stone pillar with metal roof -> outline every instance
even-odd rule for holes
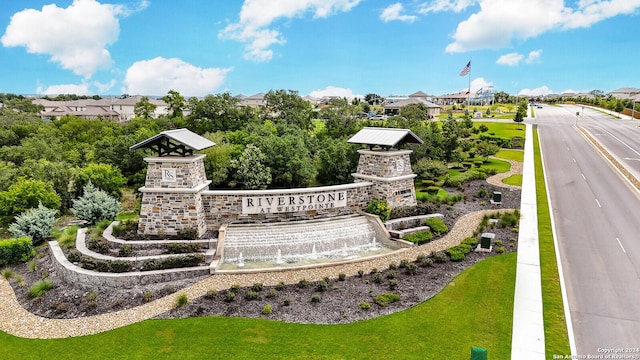
[[[360,155],[356,174],[352,174],[356,183],[366,181],[373,183],[373,198],[384,201],[393,208],[401,206],[417,206],[414,182],[416,175],[412,172],[410,158],[411,150],[398,148],[404,144],[409,143],[423,144],[423,142],[419,137],[409,130],[405,129],[365,127],[347,141],[351,143],[368,145],[369,149],[358,150]]]
[[[175,235],[182,230],[195,230],[198,237],[203,236],[207,229],[201,193],[207,189],[211,181],[207,180],[203,161],[205,154],[194,154],[194,151],[199,151],[215,145],[213,142],[186,129],[167,130],[130,147],[131,150],[142,149],[150,149],[157,155],[144,158],[148,164],[145,185],[138,190],[142,193],[142,199],[138,229],[138,234],[155,235]]]

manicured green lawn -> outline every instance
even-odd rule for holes
[[[516,186],[522,186],[522,174],[514,174],[502,180],[503,183]]]
[[[31,340],[14,337],[0,332],[0,358],[5,359],[186,359],[197,358],[218,359],[222,358],[237,359],[288,359],[297,358],[320,359],[469,359],[471,346],[487,348],[491,359],[508,359],[510,354],[513,306],[512,302],[515,286],[516,252],[483,260],[458,276],[436,297],[408,310],[379,318],[342,325],[303,325],[256,319],[209,317],[169,320],[150,320],[97,335],[73,338],[49,340]]]
[[[494,156],[503,159],[522,162],[524,161],[524,152],[519,150],[502,149]]]
[[[541,160],[537,130],[534,129],[534,147],[536,182],[538,226],[543,304],[546,354],[569,354],[570,352],[567,330],[560,285],[552,230],[543,169]]]
[[[489,130],[483,134],[491,135],[492,132],[496,137],[506,138],[512,138],[515,136],[525,137],[525,126],[522,124],[518,124],[514,122],[492,122],[474,121],[474,126],[478,127],[483,124],[487,126]]]

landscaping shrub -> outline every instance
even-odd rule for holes
[[[74,249],[74,250],[69,251],[68,255],[67,253],[67,260],[72,263],[77,263],[81,261],[81,253],[77,250]]]
[[[515,211],[508,213],[502,214],[499,219],[499,226],[503,228],[508,227],[514,227],[518,225],[520,214],[519,210],[515,210]]]
[[[195,240],[197,237],[197,229],[194,229],[191,228],[187,229],[181,229],[177,231],[177,237],[181,239],[188,240]]]
[[[405,273],[409,275],[416,275],[417,273],[417,265],[413,263],[409,263],[405,268]]]
[[[193,254],[191,255],[187,255],[164,258],[165,259],[148,260],[143,263],[142,270],[143,271],[159,270],[177,268],[192,267],[197,266],[204,261],[204,256],[201,254]]]
[[[420,266],[425,267],[432,267],[434,263],[433,261],[434,260],[430,258],[425,256],[425,257],[420,259],[419,262]]]
[[[263,284],[261,283],[254,283],[251,288],[253,291],[258,292],[259,292],[263,290]]]
[[[435,195],[438,193],[441,188],[437,186],[430,186],[425,189],[428,194]]]
[[[34,257],[36,253],[30,238],[26,237],[20,237],[22,238],[0,240],[0,265],[11,264],[13,263],[24,262]]]
[[[433,214],[436,210],[436,205],[428,202],[421,201],[420,200],[416,206],[408,206],[396,207],[392,209],[389,218],[392,219],[407,217],[422,215]]]
[[[305,279],[303,279],[299,281],[297,285],[299,289],[300,288],[305,288],[309,286],[309,282]]]
[[[271,314],[272,312],[272,305],[268,304],[264,306],[262,310],[262,314],[267,315]]]
[[[289,306],[291,302],[291,300],[287,298],[288,299],[284,299],[283,301],[283,305],[285,306]]]
[[[143,301],[145,302],[149,302],[153,299],[154,295],[153,292],[149,291],[146,291],[143,295]]]
[[[318,303],[322,300],[321,299],[320,295],[316,294],[315,294],[311,296],[311,302],[314,303]]]
[[[168,243],[166,249],[167,249],[167,253],[172,254],[193,253],[197,252],[201,249],[200,248],[198,244],[188,244],[172,243]]]
[[[92,225],[102,220],[115,220],[120,209],[120,205],[117,199],[111,196],[104,191],[97,188],[90,182],[83,188],[83,194],[79,199],[73,200],[73,206],[71,209],[72,213],[78,218],[86,221]]]
[[[386,278],[389,279],[395,279],[397,276],[397,274],[395,270],[389,270],[386,275]]]
[[[231,291],[227,292],[227,293],[225,297],[225,301],[228,302],[233,302],[235,300],[235,296],[236,296],[235,292]]]
[[[370,309],[371,305],[367,302],[363,302],[365,301],[359,303],[359,308],[363,310],[367,310]]]
[[[208,290],[204,296],[207,299],[215,299],[217,297],[218,293],[216,290]]]
[[[433,238],[433,235],[430,230],[426,230],[418,232],[411,234],[405,235],[402,239],[419,245],[422,244],[430,242]]]
[[[118,256],[121,257],[128,257],[132,255],[133,253],[133,247],[130,245],[123,245],[118,251]]]
[[[381,283],[382,281],[382,275],[380,273],[376,273],[373,278],[373,282],[377,284]]]
[[[91,250],[98,253],[103,254],[108,254],[110,249],[109,244],[107,241],[101,238],[90,238],[87,242],[87,247]]]
[[[259,297],[259,296],[258,292],[253,291],[249,290],[251,291],[247,291],[245,295],[245,299],[249,301],[258,299]]]
[[[430,218],[425,221],[425,225],[429,227],[431,232],[437,236],[440,236],[444,234],[449,231],[448,227],[447,226],[442,219],[438,218]]]
[[[320,280],[322,281],[319,281],[317,286],[316,289],[317,291],[321,292],[325,292],[328,288],[328,283],[324,280]]]
[[[451,260],[451,261],[456,262],[463,261],[465,258],[465,254],[462,252],[458,250],[454,250],[448,249],[446,250],[447,256],[448,254]]]
[[[188,303],[188,298],[186,294],[180,294],[176,299],[176,300],[175,304],[176,308],[180,308],[184,306]]]
[[[396,279],[393,279],[389,280],[389,290],[393,290],[397,289],[398,285],[397,281]]]
[[[447,176],[445,179],[444,184],[446,186],[454,187],[458,187],[467,182],[473,180],[483,180],[487,178],[487,173],[478,169],[471,169],[471,170],[451,176]]]
[[[496,248],[496,253],[501,254],[505,252],[506,250],[507,249],[503,246],[500,246]]]
[[[275,287],[275,288],[277,291],[281,291],[285,289],[286,287],[285,283],[283,282],[279,282]]]
[[[461,244],[466,244],[472,247],[478,246],[477,245],[478,243],[478,239],[474,237],[469,237],[462,240]]]
[[[115,273],[119,273],[128,272],[132,271],[133,267],[133,263],[126,261],[119,260],[115,260],[110,262],[109,263],[108,272]]]
[[[15,222],[10,225],[8,229],[11,234],[16,238],[29,237],[35,246],[43,242],[51,233],[55,219],[56,210],[47,208],[40,203],[37,208],[31,208],[15,218]]]
[[[400,296],[398,294],[392,293],[384,293],[377,296],[376,295],[375,302],[376,304],[383,307],[394,302],[396,302],[400,300]]]
[[[271,289],[267,292],[266,297],[269,298],[273,298],[277,295],[277,291],[275,289]]]
[[[40,280],[36,282],[32,285],[32,286],[28,291],[28,296],[31,298],[38,298],[42,296],[47,291],[53,288],[54,286],[51,280]]]
[[[389,218],[391,210],[390,206],[384,201],[375,199],[372,199],[369,203],[367,208],[367,212],[371,214],[378,215],[382,222],[386,222]]]
[[[441,252],[437,252],[433,254],[433,258],[436,263],[443,263],[447,261],[447,255]]]
[[[338,280],[341,281],[345,281],[346,277],[346,274],[342,273],[341,272],[338,276]]]

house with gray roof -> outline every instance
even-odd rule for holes
[[[396,115],[400,113],[400,109],[405,106],[412,105],[424,105],[427,109],[427,118],[434,118],[439,116],[441,108],[440,106],[429,101],[424,100],[419,97],[409,97],[409,98],[401,100],[391,103],[385,103],[384,108],[385,114],[390,115]]]

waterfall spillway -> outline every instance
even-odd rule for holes
[[[232,224],[227,227],[224,243],[224,262],[236,261],[241,253],[245,261],[274,261],[274,254],[278,254],[276,261],[284,262],[292,259],[302,257],[310,258],[333,253],[341,255],[355,249],[371,247],[371,239],[375,237],[377,224],[366,217],[359,214],[339,217],[283,223],[263,224]]]

